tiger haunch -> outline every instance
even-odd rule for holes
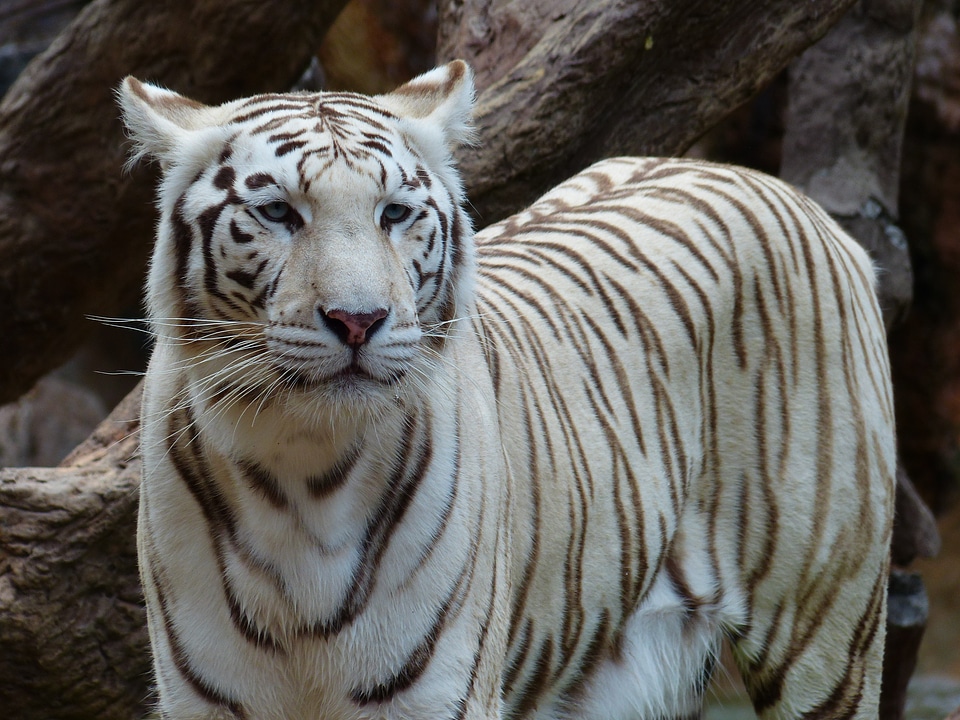
[[[144,468],[138,540],[161,715],[173,719],[534,718],[682,718],[696,715],[722,639],[727,637],[761,717],[869,718],[877,715],[894,468],[893,412],[883,331],[868,257],[816,205],[774,179],[750,171],[692,161],[618,158],[599,163],[557,187],[525,211],[474,236],[451,150],[471,137],[472,79],[467,65],[455,61],[380,97],[331,92],[262,95],[212,108],[129,78],[119,94],[137,155],[157,158],[164,170],[159,195],[161,219],[146,295],[157,344],[146,377],[142,437]]]

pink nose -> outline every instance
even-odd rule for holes
[[[323,318],[325,323],[339,338],[343,343],[355,349],[367,342],[370,336],[380,328],[388,313],[387,309],[378,309],[368,313],[353,313],[340,309],[333,309],[323,312]]]

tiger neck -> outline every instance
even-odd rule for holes
[[[237,401],[225,409],[180,385],[181,392],[167,396],[166,449],[151,439],[153,450],[161,450],[178,472],[171,482],[191,495],[206,516],[219,518],[225,531],[218,541],[232,606],[238,609],[237,628],[252,641],[284,647],[302,637],[330,637],[370,608],[375,591],[386,597],[405,590],[407,580],[429,556],[429,547],[449,518],[456,491],[458,444],[455,439],[435,441],[435,429],[446,420],[442,405],[427,408],[409,399],[387,414],[352,414],[327,418],[304,429],[301,416],[285,414],[279,407],[263,407],[257,415]],[[413,530],[398,534],[403,540],[394,546],[395,531],[410,507],[416,507],[419,519]],[[284,581],[263,590],[263,570],[284,574]],[[442,606],[445,591],[439,582],[437,596],[427,601]],[[362,570],[382,563],[390,569],[377,575]],[[348,583],[329,581],[339,577],[351,578]]]

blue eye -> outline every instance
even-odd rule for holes
[[[382,212],[381,221],[384,225],[389,224],[395,224],[401,222],[407,218],[411,212],[411,207],[397,203],[390,203],[385,206]]]
[[[289,222],[296,213],[288,203],[283,201],[275,201],[263,205],[257,206],[257,210],[267,219],[273,222]]]

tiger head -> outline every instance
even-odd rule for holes
[[[406,377],[439,351],[453,324],[469,301],[473,272],[472,229],[462,206],[463,192],[451,152],[469,138],[474,89],[471,72],[460,60],[415,78],[392,93],[375,97],[335,92],[260,95],[212,107],[128,77],[119,92],[124,121],[135,146],[134,159],[147,155],[159,161],[163,174],[159,195],[160,223],[147,286],[148,310],[157,336],[180,347],[193,371],[207,375],[220,391],[252,395],[309,393],[311,397],[364,400],[395,394]]]

